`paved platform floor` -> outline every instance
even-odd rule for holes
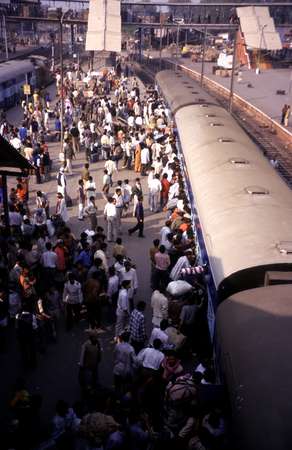
[[[43,397],[42,416],[46,423],[53,415],[56,401],[61,398],[71,403],[79,399],[80,393],[78,382],[78,364],[81,344],[84,339],[84,330],[87,326],[87,321],[83,321],[69,333],[65,332],[64,319],[61,319],[56,343],[48,346],[46,354],[38,356],[38,368],[34,371],[24,371],[21,367],[18,348],[13,328],[9,332],[7,353],[0,355],[1,378],[0,389],[0,428],[7,417],[7,405],[12,393],[13,386],[18,376],[22,376],[27,380],[27,384],[32,393],[40,393]],[[123,240],[131,257],[137,266],[137,270],[139,286],[136,299],[146,301],[148,305],[151,297],[150,282],[150,268],[148,252],[154,238],[156,238],[165,218],[165,213],[154,214],[149,212],[147,200],[146,194],[144,204],[146,209],[145,226],[145,239],[140,239],[136,236],[128,236],[127,229],[137,221],[132,217],[128,217],[122,220]],[[73,208],[68,209],[70,216],[69,225],[77,237],[90,223],[86,221],[82,222],[77,220],[76,192],[78,179],[84,164],[84,153],[79,153],[73,164],[73,175],[68,178],[69,195],[75,200]],[[113,327],[104,328],[100,335],[103,351],[103,356],[100,366],[100,383],[108,387],[112,386],[113,380],[112,373]],[[54,170],[50,181],[37,186],[32,178],[30,193],[31,197],[31,206],[33,209],[36,191],[40,189],[48,193],[52,211],[54,211],[57,190],[56,171],[59,166],[58,162],[59,144],[53,143],[49,145],[50,155],[54,160]],[[101,191],[104,161],[90,165],[90,171],[93,176],[97,186],[98,224],[105,227],[103,216],[103,209],[105,202],[100,193]],[[137,175],[134,171],[121,170],[112,178],[115,180],[128,178],[132,184]],[[10,120],[19,123],[21,116],[21,111],[17,107],[10,110],[7,115]],[[146,311],[148,333],[151,329],[151,310],[149,305]],[[145,195],[147,191],[147,177],[143,177],[142,182]],[[108,254],[111,258],[111,249],[113,244],[109,244]],[[54,91],[53,86],[49,90]]]

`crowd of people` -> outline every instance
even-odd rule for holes
[[[31,105],[23,104],[24,119],[20,128],[10,127],[3,117],[1,132],[36,168],[36,182],[39,187],[33,200],[29,188],[30,173],[23,174],[9,194],[10,237],[2,215],[0,310],[1,349],[7,348],[7,328],[14,324],[23,366],[32,371],[38,363],[39,353],[61,338],[60,325],[64,320],[67,332],[81,326],[80,320],[88,322],[85,341],[80,343],[79,379],[82,399],[70,405],[60,397],[46,440],[40,423],[41,395],[30,394],[24,379],[18,379],[14,397],[10,405],[12,420],[6,432],[5,441],[6,448],[25,449],[35,448],[78,449],[124,449],[141,450],[161,448],[197,450],[226,448],[225,421],[221,388],[216,383],[207,320],[208,305],[206,288],[207,268],[200,265],[190,206],[184,183],[182,167],[176,144],[176,136],[170,113],[155,87],[144,89],[127,64],[117,61],[115,69],[84,74],[69,67],[63,82],[64,120],[64,141],[58,157],[59,166],[56,179],[56,201],[53,206],[49,194],[41,188],[52,172],[52,164],[46,140],[53,135],[59,139],[62,88],[60,74],[56,74],[57,102],[36,95]],[[151,298],[147,298],[139,288],[139,260],[133,261],[121,232],[127,231],[129,239],[142,238],[151,231],[144,226],[144,216],[165,213],[165,222],[149,251]],[[79,237],[73,232],[69,210],[74,201],[69,195],[68,178],[79,169],[74,167],[74,158],[84,151],[86,161],[76,182],[77,213],[79,221],[85,224]],[[113,388],[104,388],[99,368],[102,360],[108,356],[104,350],[100,332],[106,325],[112,328]],[[125,231],[125,217],[136,217],[136,224]],[[98,212],[97,193],[104,199],[104,209]],[[134,173],[134,180],[121,176],[124,169]],[[48,154],[49,170],[42,170],[44,156]],[[97,160],[102,171],[96,173],[91,167]],[[146,310],[152,313],[151,327],[147,322]]]

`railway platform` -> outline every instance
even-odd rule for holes
[[[263,112],[276,122],[281,123],[281,111],[284,104],[290,104],[292,100],[292,82],[291,69],[272,69],[264,71],[257,75],[254,70],[249,70],[244,67],[241,71],[241,82],[235,75],[234,84],[234,93],[238,95],[251,104]],[[205,76],[229,89],[231,80],[229,77],[223,77],[214,75],[212,70],[214,63],[205,62]],[[192,62],[190,58],[179,58],[179,64],[183,65],[200,73],[202,64],[200,63]],[[290,116],[288,129],[292,134],[292,120]],[[286,95],[277,94],[277,91],[285,91]]]

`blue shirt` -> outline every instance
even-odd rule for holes
[[[27,129],[25,127],[21,127],[19,130],[19,137],[22,142],[26,140],[27,136]]]
[[[61,131],[61,123],[60,119],[57,118],[55,121],[55,130],[57,131]]]
[[[83,266],[87,268],[91,267],[92,263],[92,255],[90,251],[82,250],[80,254],[78,256],[76,260],[76,262],[80,262]]]

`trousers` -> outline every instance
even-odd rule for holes
[[[83,219],[84,213],[84,205],[83,203],[79,203],[78,206],[78,217],[79,219]]]
[[[158,192],[155,193],[149,192],[149,203],[150,211],[157,212],[158,210],[160,197],[160,193]]]
[[[123,209],[123,207],[118,207],[116,208],[117,216],[116,220],[117,224],[117,232],[120,233],[121,233],[121,220]]]
[[[129,233],[131,234],[138,230],[139,231],[138,236],[141,237],[143,236],[144,226],[144,221],[140,222],[142,221],[137,221],[137,223],[133,228],[129,229]]]
[[[129,319],[129,315],[125,312],[122,314],[120,314],[116,316],[115,335],[117,337],[119,337],[123,332],[128,324]]]
[[[107,240],[110,241],[115,241],[117,237],[117,221],[116,217],[107,216]]]
[[[96,214],[89,214],[90,223],[91,225],[91,229],[92,231],[96,231],[97,225],[97,218]]]

